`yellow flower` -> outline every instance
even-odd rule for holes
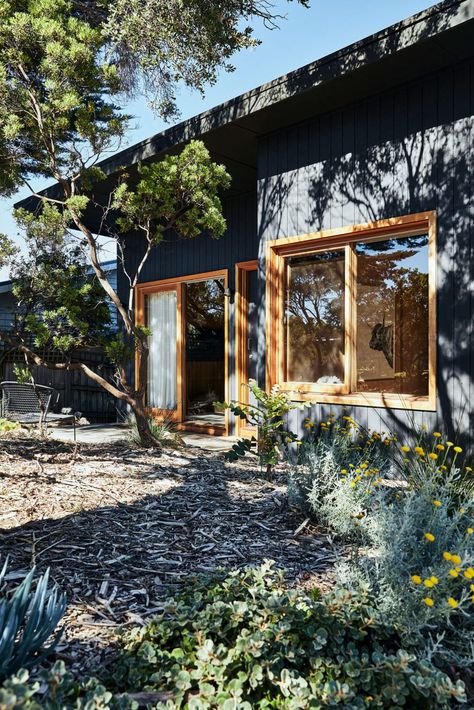
[[[361,470],[362,469],[364,469],[368,468],[368,463],[365,462],[360,465]]]
[[[435,536],[431,533],[428,532],[424,534],[425,539],[430,542],[432,542],[435,540]]]
[[[464,508],[460,508],[459,512],[462,514],[466,513],[465,512],[465,509]]]
[[[467,530],[467,534],[470,535],[474,533],[474,528],[470,527],[468,527]]]
[[[307,429],[309,429],[313,427],[313,423],[312,422],[308,422],[304,424],[304,427]]]
[[[437,444],[435,448],[440,451],[444,451],[445,448],[444,445],[441,444]]]
[[[421,584],[421,577],[418,575],[412,575],[411,578],[412,582],[417,585]]]
[[[448,469],[447,468],[445,465],[441,465],[439,468],[444,471]]]
[[[401,451],[405,453],[409,452],[410,451],[410,447],[405,445],[401,447]]]
[[[432,502],[435,507],[440,507],[442,506],[442,502],[439,500],[433,500]]]
[[[461,453],[462,452],[462,448],[458,446],[455,446],[453,450],[457,453]]]
[[[431,607],[434,605],[434,601],[432,598],[428,597],[425,597],[423,601],[427,606]]]
[[[446,442],[446,443],[448,447],[449,447],[453,446],[453,442],[449,441]]]
[[[431,576],[430,580],[432,581],[433,585],[435,585],[439,583],[439,579],[435,576]]]
[[[423,456],[425,453],[423,448],[419,446],[418,446],[414,448],[414,451],[421,456]]]
[[[432,452],[428,454],[429,458],[433,460],[437,460],[438,459],[438,455],[435,453]]]
[[[459,572],[458,568],[454,568],[449,571],[449,575],[453,577],[454,578],[458,577],[459,573]]]
[[[452,560],[452,556],[450,552],[446,551],[443,552],[443,557],[446,561],[450,561]]]
[[[346,475],[347,473],[347,469],[342,469],[341,472],[342,475]]]
[[[471,584],[470,587],[470,591],[474,592],[474,584]]]
[[[452,560],[453,564],[457,565],[461,564],[461,559],[459,555],[455,554],[454,553],[451,557],[451,562]]]
[[[450,607],[454,609],[457,608],[458,604],[458,603],[453,597],[449,597],[447,600],[448,603]]]
[[[434,432],[432,437],[439,438],[443,435],[439,432]]]
[[[467,472],[471,472],[474,470],[471,467],[467,466],[466,465],[465,469]]]
[[[472,567],[468,567],[464,572],[464,577],[469,580],[474,578],[474,570]]]
[[[424,579],[424,584],[427,588],[431,588],[435,585],[434,584],[431,580],[432,579],[427,579],[425,581]]]

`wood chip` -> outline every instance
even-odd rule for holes
[[[141,624],[164,607],[163,602],[186,585],[193,574],[262,563],[266,559],[274,559],[297,584],[322,584],[332,571],[335,554],[334,543],[297,510],[287,506],[285,469],[280,470],[273,483],[262,478],[252,459],[229,465],[220,454],[189,450],[164,452],[160,457],[157,452],[134,449],[120,442],[109,445],[73,445],[52,440],[40,440],[16,432],[3,438],[0,455],[0,528],[2,532],[2,557],[10,556],[7,583],[14,587],[35,561],[40,573],[50,566],[52,579],[67,593],[68,603],[61,652],[74,659],[72,666],[82,670],[106,661],[117,629]]]

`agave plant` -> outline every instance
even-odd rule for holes
[[[48,647],[44,646],[55,630],[66,609],[66,595],[60,592],[57,586],[49,587],[49,569],[39,577],[34,590],[32,588],[35,575],[34,567],[13,592],[2,594],[0,600],[0,682],[21,668],[26,668],[35,664],[50,653],[59,640],[62,629],[55,633]],[[8,559],[0,572],[0,590],[6,578]]]

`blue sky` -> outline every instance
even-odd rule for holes
[[[178,97],[182,120],[188,118],[235,96],[371,34],[430,6],[433,2],[422,0],[313,0],[310,10],[293,4],[275,0],[275,11],[287,17],[280,21],[280,29],[269,31],[256,23],[256,35],[263,41],[260,47],[240,53],[234,58],[235,72],[230,74],[223,72],[214,86],[209,87],[204,98],[197,94],[183,90]],[[124,108],[135,117],[126,144],[130,145],[163,129],[168,125],[154,116],[143,101],[135,101]],[[18,199],[27,196],[28,192],[21,192],[13,199],[0,201],[0,231],[9,235],[21,245],[21,236],[17,235],[16,226],[11,216],[12,205]],[[8,278],[8,272],[0,270],[0,280]],[[44,188],[46,183],[38,185]]]

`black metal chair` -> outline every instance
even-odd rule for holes
[[[74,414],[63,414],[50,411],[51,407],[57,403],[59,396],[59,392],[53,402],[54,389],[46,386],[27,383],[23,384],[13,381],[5,381],[0,383],[1,398],[0,403],[0,415],[8,420],[24,424],[38,424],[42,421],[47,432],[48,422],[69,420],[73,424],[74,432],[74,441],[76,441],[76,418]]]

